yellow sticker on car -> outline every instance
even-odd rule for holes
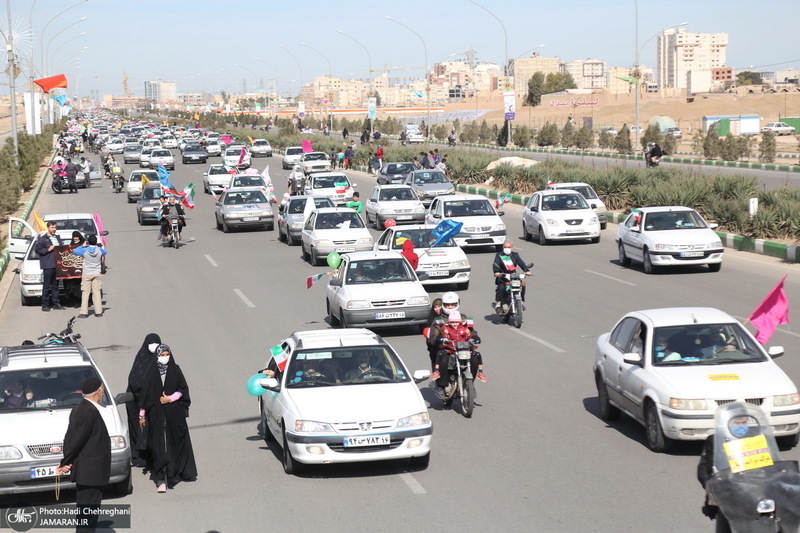
[[[735,381],[740,380],[739,374],[715,374],[708,376],[711,381]]]

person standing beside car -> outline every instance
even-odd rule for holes
[[[63,168],[66,174],[68,186],[70,192],[78,193],[77,186],[77,175],[80,170],[80,168],[73,162],[71,158],[68,158],[66,166]]]
[[[80,313],[79,318],[88,318],[88,303],[90,293],[92,298],[96,317],[103,317],[103,312],[101,291],[102,285],[101,279],[102,273],[102,258],[106,255],[107,251],[102,247],[97,245],[97,236],[92,234],[87,237],[87,242],[88,246],[84,245],[78,247],[73,250],[73,255],[83,256],[83,267],[81,287],[82,292]]]
[[[42,311],[50,311],[51,307],[57,309],[66,309],[59,303],[59,293],[58,282],[56,278],[56,260],[55,247],[63,245],[61,238],[56,234],[57,226],[57,222],[47,222],[47,232],[40,235],[35,244],[35,250],[39,257],[40,267],[43,273],[42,280],[42,293],[41,297]]]

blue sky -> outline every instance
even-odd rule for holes
[[[369,58],[363,48],[335,31],[342,30],[370,48],[372,68],[398,67],[397,76],[422,77],[425,58],[421,40],[407,29],[386,19],[387,15],[415,29],[425,40],[429,65],[474,48],[479,60],[502,63],[505,54],[503,33],[498,21],[468,0],[350,0],[346,2],[274,0],[88,0],[71,9],[79,0],[11,0],[14,25],[22,35],[21,50],[32,48],[34,65],[39,65],[43,40],[52,74],[65,73],[70,81],[70,95],[86,96],[95,89],[101,94],[121,94],[124,73],[133,94],[142,95],[144,80],[176,81],[179,91],[239,92],[245,77],[250,88],[261,78],[278,78],[282,94],[298,89],[301,76],[299,64],[279,45],[283,43],[302,65],[303,82],[328,73],[328,64],[320,54],[298,44],[304,42],[329,58],[334,76],[366,78]],[[515,57],[540,44],[547,44],[539,53],[566,61],[590,57],[608,61],[609,67],[633,65],[635,52],[634,0],[581,0],[563,1],[481,0],[507,27],[509,57]],[[792,27],[800,17],[800,0],[731,1],[707,0],[639,0],[639,45],[662,29],[688,20],[687,31],[729,33],[728,64],[736,68],[777,64],[767,69],[800,68],[800,51]],[[642,64],[655,66],[655,38],[642,49]],[[7,13],[2,10],[0,25],[5,32]]]

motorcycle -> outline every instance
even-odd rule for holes
[[[660,161],[660,157],[655,157],[648,155],[650,154],[645,154],[645,158],[646,168],[655,168],[659,166]]]
[[[441,394],[440,398],[445,406],[449,407],[454,399],[459,398],[461,410],[464,417],[471,418],[473,412],[476,393],[474,384],[475,378],[471,363],[475,346],[474,342],[457,342],[454,351],[449,354],[447,365],[449,384],[444,388],[436,387],[436,382],[431,383],[436,389],[437,396]],[[445,339],[445,343],[452,345],[453,341]]]
[[[522,299],[522,290],[526,283],[523,280],[525,273],[521,274],[516,272],[502,275],[507,279],[505,283],[506,289],[503,300],[500,303],[503,312],[502,314],[504,323],[510,323],[517,328],[522,327],[524,306]],[[534,266],[532,262],[526,268],[527,271]]]
[[[177,215],[170,215],[169,220],[170,223],[167,229],[167,247],[173,247],[178,250],[180,238],[180,217]]]
[[[68,189],[69,187],[68,181],[66,175],[61,175],[53,174],[51,187],[54,192],[59,194],[63,192],[64,189]]]
[[[294,196],[297,195],[301,195],[304,193],[305,183],[305,176],[301,173],[293,173],[289,178],[290,195]]]
[[[453,136],[449,136],[448,139],[448,145],[451,146],[456,146],[456,138]]]
[[[79,333],[74,333],[72,328],[77,316],[73,316],[68,322],[67,327],[59,333],[49,333],[38,338],[37,340],[43,341],[39,344],[46,345],[76,344],[81,337]]]
[[[716,532],[800,532],[800,505],[796,496],[800,488],[800,471],[797,461],[781,461],[778,452],[779,448],[765,415],[759,407],[742,402],[732,402],[719,408],[715,414],[716,427],[713,457],[714,472],[705,485],[708,494],[707,505],[718,506],[716,517]],[[744,436],[734,436],[732,428],[746,431]]]
[[[112,182],[113,188],[115,193],[119,193],[122,192],[124,181],[124,177],[121,172],[113,172],[112,177]],[[116,166],[114,170],[119,169]]]

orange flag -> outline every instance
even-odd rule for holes
[[[66,75],[60,74],[55,76],[34,80],[34,83],[41,87],[44,93],[49,93],[49,91],[55,88],[66,88],[68,87]]]
[[[46,224],[42,217],[34,210],[32,212],[34,220],[34,224],[36,232],[42,232],[47,230]]]

